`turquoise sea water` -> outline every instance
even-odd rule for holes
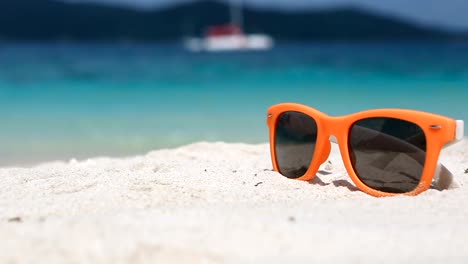
[[[372,108],[408,108],[429,111],[468,121],[468,44],[386,43],[341,43],[281,44],[271,51],[215,54],[186,52],[180,45],[160,44],[80,44],[66,43],[44,44],[0,44],[0,165],[11,165],[58,159],[81,158],[99,155],[111,155],[115,156],[141,154],[153,149],[172,147],[198,141],[217,141],[259,143],[268,141],[265,117],[266,109],[273,104],[289,101],[307,104],[332,115],[341,115]]]

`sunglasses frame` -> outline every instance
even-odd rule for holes
[[[304,175],[295,179],[306,181],[311,181],[316,175],[319,169],[320,165],[327,161],[329,155],[331,150],[331,138],[335,137],[339,147],[343,162],[350,178],[361,191],[376,197],[403,195],[416,195],[430,188],[436,171],[440,153],[444,145],[455,140],[461,140],[463,137],[463,121],[457,120],[443,116],[420,111],[400,109],[377,109],[364,111],[344,116],[333,117],[319,111],[311,107],[305,105],[294,103],[281,103],[268,108],[267,122],[269,129],[270,151],[274,170],[280,172],[277,160],[275,147],[276,127],[278,120],[282,113],[293,111],[302,113],[307,115],[314,119],[317,125],[317,136],[315,148],[311,162],[308,169]],[[416,124],[423,130],[426,138],[426,158],[420,182],[414,190],[404,193],[392,193],[380,191],[372,188],[363,183],[357,175],[352,165],[350,154],[348,137],[352,127],[356,122],[368,118],[394,118],[407,121]]]

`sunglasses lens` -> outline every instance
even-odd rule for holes
[[[281,174],[289,178],[298,178],[304,175],[309,168],[315,148],[317,136],[317,125],[314,119],[309,116],[299,112],[288,111],[281,114],[277,121],[275,143],[276,160]]]
[[[426,154],[426,138],[422,129],[417,125],[413,123],[398,119],[390,118],[368,118],[357,122],[351,127],[349,138],[349,145],[351,160],[354,170],[361,181],[368,186],[376,190],[392,193],[403,193],[411,191],[416,188],[420,181],[425,162]]]

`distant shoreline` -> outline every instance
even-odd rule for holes
[[[214,1],[197,1],[155,10],[144,10],[112,6],[103,4],[84,4],[70,3],[48,0],[36,0],[27,4],[12,0],[0,2],[0,40],[49,40],[72,39],[82,41],[112,40],[153,41],[174,41],[187,36],[201,36],[210,25],[229,23],[229,8],[225,3]],[[419,24],[405,19],[360,8],[350,7],[341,7],[326,9],[313,9],[290,11],[259,9],[244,7],[242,11],[244,15],[244,30],[248,33],[265,33],[271,36],[277,41],[340,41],[397,39],[402,40],[432,40],[451,41],[468,40],[468,32],[451,31]]]
[[[387,40],[306,40],[302,41],[294,40],[279,40],[275,42],[278,46],[328,45],[330,44],[341,45],[406,45],[410,46],[415,45],[464,45],[468,44],[468,40],[426,40],[422,39],[416,40],[389,39]],[[183,38],[179,39],[173,40],[112,40],[76,40],[72,39],[68,40],[17,40],[0,39],[0,45],[78,45],[137,45],[148,46],[152,45],[161,46],[178,46],[183,47]]]

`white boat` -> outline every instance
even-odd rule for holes
[[[213,52],[240,51],[245,50],[268,50],[272,48],[274,44],[273,40],[270,36],[263,34],[245,34],[242,29],[243,25],[243,16],[240,4],[231,3],[230,8],[230,23],[223,25],[212,26],[205,31],[205,36],[202,38],[191,37],[186,39],[184,42],[185,47],[189,50],[195,52],[202,52],[200,51]]]

